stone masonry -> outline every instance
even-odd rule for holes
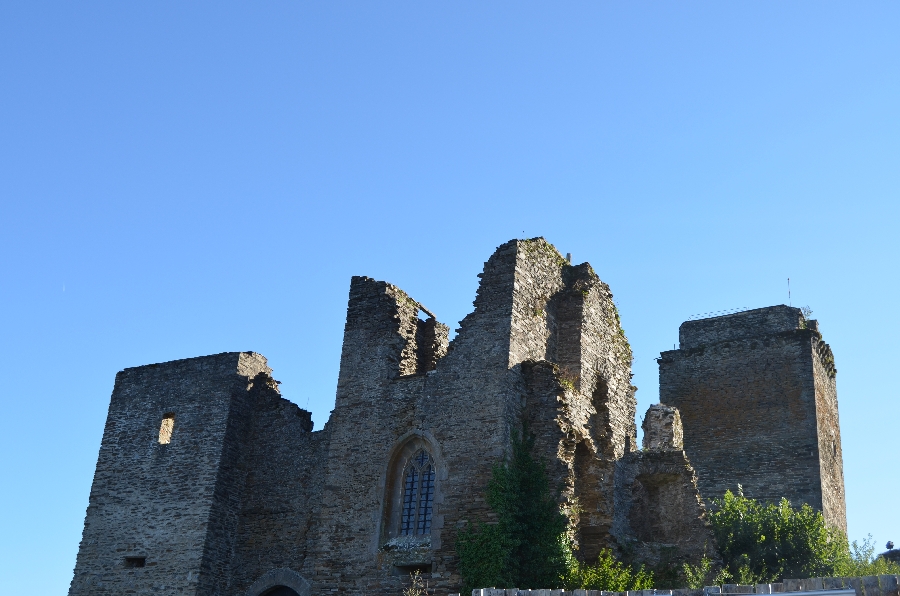
[[[662,352],[659,359],[661,403],[679,408],[684,430],[684,449],[698,473],[700,492],[706,498],[721,498],[727,489],[735,490],[740,483],[746,496],[771,501],[785,497],[795,505],[806,503],[823,512],[826,522],[846,532],[845,499],[834,360],[830,347],[823,341],[816,320],[806,320],[799,309],[781,305],[684,323],[680,327],[680,349]]]
[[[697,476],[683,449],[683,432],[678,409],[657,403],[648,409],[643,422],[643,450],[627,454],[617,461],[615,475],[615,520],[613,528],[619,547],[633,559],[658,569],[676,567],[685,560],[698,561],[704,556],[715,552],[713,539],[706,518],[705,507],[698,491]]]
[[[351,280],[335,407],[324,429],[314,432],[310,414],[283,398],[264,357],[252,352],[235,352],[126,369],[116,377],[69,596],[177,594],[195,596],[309,596],[313,594],[399,594],[410,571],[421,571],[438,594],[458,592],[461,584],[454,547],[458,530],[478,521],[494,521],[483,495],[494,464],[510,454],[512,431],[527,422],[569,519],[578,558],[593,561],[603,547],[649,565],[686,560],[696,562],[712,539],[701,498],[691,456],[695,411],[655,405],[644,419],[645,449],[637,449],[630,349],[609,290],[588,263],[573,266],[542,238],[503,243],[484,265],[473,311],[463,319],[454,339],[431,312],[394,285],[362,276]],[[808,327],[802,331],[817,354],[826,352]],[[833,385],[813,393],[823,403],[834,397]],[[816,373],[824,384],[831,371],[822,359]],[[741,444],[748,439],[735,430],[723,440]],[[804,458],[797,473],[810,475]]]
[[[659,404],[649,407],[642,424],[643,436],[643,449],[651,451],[683,451],[683,427],[679,411],[676,408]]]

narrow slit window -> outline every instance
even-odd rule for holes
[[[138,568],[145,567],[146,563],[146,557],[126,557],[124,562],[126,568]]]
[[[426,450],[419,450],[409,462],[404,479],[404,492],[403,496],[400,534],[405,535],[430,535],[432,516],[435,482],[435,469],[430,456]]]
[[[163,416],[159,432],[159,444],[169,444],[170,442],[174,426],[174,413],[167,413]]]

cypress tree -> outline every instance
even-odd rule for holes
[[[533,457],[535,438],[525,422],[521,432],[514,430],[511,437],[512,449],[509,461],[494,465],[486,496],[487,503],[497,515],[497,524],[480,524],[477,530],[471,527],[461,532],[457,542],[461,573],[467,590],[482,587],[554,588],[561,584],[566,571],[566,564],[564,535],[567,522],[558,505],[558,492],[551,489],[544,461]]]

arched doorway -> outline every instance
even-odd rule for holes
[[[246,596],[310,596],[310,587],[308,582],[298,573],[288,568],[271,569],[254,582],[246,592]]]
[[[288,587],[284,586],[277,586],[267,591],[262,596],[299,596],[299,594],[294,590]]]

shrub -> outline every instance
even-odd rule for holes
[[[719,583],[730,581],[747,584],[776,581],[787,578],[800,579],[812,577],[873,575],[900,572],[900,566],[874,557],[874,547],[869,537],[861,546],[854,541],[850,546],[843,532],[826,526],[823,515],[806,504],[794,509],[784,497],[778,504],[766,504],[744,497],[739,484],[737,496],[728,490],[722,500],[714,500],[710,518],[724,567],[713,579]],[[695,582],[702,570],[708,579],[710,568],[702,569],[698,567],[685,566],[685,575]]]
[[[845,553],[835,570],[835,575],[846,577],[892,574],[900,574],[900,565],[875,555],[875,548],[871,534],[859,545],[855,540],[849,545]]]
[[[603,550],[595,564],[582,563],[575,558],[567,534],[567,519],[558,505],[558,493],[551,490],[545,464],[532,456],[535,438],[524,423],[521,431],[512,432],[512,452],[509,461],[494,466],[485,499],[498,518],[496,523],[472,525],[459,533],[456,546],[465,593],[479,587],[517,587],[537,589],[566,587],[617,591],[652,588],[653,575],[642,567],[635,569],[616,561],[610,549]]]
[[[722,500],[714,500],[710,518],[723,562],[728,575],[739,583],[769,582],[784,578],[805,578],[829,575],[841,561],[846,541],[840,533],[826,526],[822,514],[806,504],[795,510],[785,498],[777,504],[764,504],[744,496],[739,486],[737,496],[728,490]]]
[[[688,563],[682,563],[682,573],[686,586],[692,589],[698,589],[712,585],[721,585],[725,583],[734,582],[742,585],[757,583],[748,565],[740,566],[738,576],[733,576],[727,569],[714,564],[713,560],[704,555],[699,565],[692,565]]]
[[[409,587],[404,588],[402,592],[402,596],[429,596],[429,592],[434,591],[429,589],[428,583],[421,575],[420,571],[416,570],[414,573],[410,573],[410,583]]]
[[[649,589],[653,588],[653,573],[645,570],[643,566],[635,569],[616,560],[610,549],[603,549],[600,554],[595,564],[582,563],[575,558],[570,549],[567,549],[567,568],[566,587],[572,589],[584,589],[614,591],[619,591]]]

